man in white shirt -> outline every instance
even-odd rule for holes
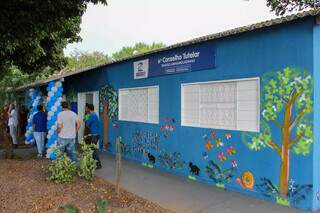
[[[15,108],[15,104],[11,104],[11,105],[8,112],[8,118],[9,116],[8,124],[10,132],[10,135],[12,139],[12,144],[13,142],[14,147],[17,147],[18,143],[17,134],[18,116],[17,110]]]
[[[80,121],[77,115],[77,114],[70,110],[69,111],[69,106],[67,102],[62,102],[62,107],[63,111],[58,115],[58,144],[61,148],[62,152],[66,151],[71,160],[76,162],[77,160],[77,155],[75,147],[76,134],[80,127]]]

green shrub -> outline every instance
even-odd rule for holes
[[[101,199],[96,202],[95,213],[107,213],[108,203],[108,201]],[[60,207],[59,209],[65,212],[66,213],[79,213],[80,211],[77,207],[71,204],[67,204],[65,205]]]
[[[101,200],[103,199],[99,200],[98,200],[96,204],[96,206],[95,213],[105,213],[107,212],[108,202],[105,200]]]
[[[76,162],[71,161],[69,157],[64,153],[63,155],[60,150],[57,150],[57,159],[54,160],[49,167],[49,180],[59,183],[67,183],[73,181],[74,178],[76,174],[77,167],[75,163]]]
[[[92,180],[92,179],[95,175],[96,165],[97,161],[93,159],[93,152],[95,148],[96,150],[96,145],[92,144],[86,144],[83,140],[80,142],[82,153],[81,151],[80,158],[78,175],[85,178],[87,180]]]
[[[66,204],[68,205],[65,205],[59,208],[62,210],[66,213],[80,213],[80,210],[76,207],[70,204]]]

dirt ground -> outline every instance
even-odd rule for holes
[[[0,212],[9,213],[24,212],[22,213],[37,212],[58,212],[59,207],[68,204],[72,204],[76,206],[83,212],[94,212],[96,200],[103,199],[108,201],[109,207],[108,212],[129,212],[154,213],[171,212],[155,204],[150,202],[129,192],[122,190],[119,197],[115,193],[114,185],[100,178],[95,178],[91,183],[80,178],[76,178],[74,182],[70,184],[57,184],[47,180],[47,167],[51,161],[44,159],[33,159],[31,160],[0,160]]]

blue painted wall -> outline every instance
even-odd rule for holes
[[[314,63],[314,56],[320,57],[319,47],[316,52],[313,48],[314,37],[318,38],[320,33],[318,28],[314,28],[314,19],[310,17],[288,23],[238,35],[206,42],[207,45],[214,45],[216,49],[216,68],[209,70],[137,80],[133,80],[133,61],[128,61],[111,65],[71,77],[67,77],[64,85],[66,90],[73,88],[79,92],[99,90],[103,86],[108,83],[117,90],[123,88],[159,85],[160,106],[159,111],[159,125],[134,122],[119,121],[120,130],[110,129],[109,139],[111,143],[110,152],[115,153],[115,139],[117,135],[121,135],[124,143],[130,148],[134,146],[135,135],[137,131],[145,133],[145,144],[149,143],[152,137],[159,135],[160,146],[159,150],[149,150],[156,159],[156,168],[187,177],[190,173],[188,163],[191,162],[200,168],[200,174],[197,180],[211,185],[215,184],[204,171],[210,160],[218,161],[217,156],[220,151],[225,151],[229,144],[235,148],[236,154],[229,158],[220,165],[225,169],[230,168],[231,160],[236,160],[238,165],[236,172],[230,183],[224,185],[228,189],[237,191],[264,199],[271,200],[265,196],[255,187],[251,190],[245,189],[235,180],[245,171],[249,171],[254,175],[255,183],[259,183],[260,178],[267,177],[277,186],[279,181],[280,160],[276,153],[269,148],[258,151],[250,151],[242,141],[242,131],[215,130],[217,137],[222,138],[225,144],[224,148],[220,149],[215,148],[210,151],[206,150],[203,135],[211,133],[212,129],[185,127],[181,127],[181,84],[183,83],[258,77],[262,78],[265,73],[280,71],[289,66],[310,71],[312,76],[314,66],[318,70],[320,63]],[[306,156],[291,154],[291,173],[290,178],[299,184],[312,184],[315,178],[316,189],[319,190],[319,170],[313,159],[319,160],[319,155],[312,152]],[[169,169],[159,162],[159,157],[166,153],[171,154],[175,152],[181,153],[181,159],[187,163],[184,168]],[[308,194],[305,199],[298,203],[292,203],[291,206],[306,209],[314,209],[319,207],[319,202],[315,199],[316,190]],[[170,132],[167,138],[163,137],[160,126],[165,124],[164,117],[175,118],[174,131]],[[142,163],[148,163],[148,157],[130,152],[123,156],[128,159]],[[314,128],[315,137],[320,138],[316,131],[320,122],[319,112],[307,115],[316,121]],[[280,131],[271,124],[272,134],[275,141],[281,141]],[[320,94],[318,90],[314,93],[315,101],[315,107],[319,105]],[[314,72],[316,86],[319,86],[320,73]],[[231,133],[231,139],[227,140],[224,133]],[[209,153],[206,160],[202,155],[203,151]],[[319,145],[314,151],[319,153]]]
[[[320,158],[320,142],[319,144],[320,132],[319,130],[320,126],[320,92],[319,88],[320,88],[320,36],[320,25],[315,25],[314,28],[313,38],[314,48],[313,63],[314,61],[314,89],[315,87],[314,94],[314,135],[313,158],[313,182],[314,186],[313,197],[313,209],[315,210],[320,208],[320,170],[319,166]]]

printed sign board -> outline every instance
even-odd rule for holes
[[[134,79],[139,79],[146,78],[148,77],[149,65],[149,59],[144,59],[146,60],[142,60],[134,62]]]
[[[139,79],[158,76],[173,74],[188,72],[196,71],[213,68],[215,67],[215,47],[208,45],[197,46],[180,48],[179,49],[167,51],[152,55],[147,59],[141,60],[134,62],[134,79]]]

